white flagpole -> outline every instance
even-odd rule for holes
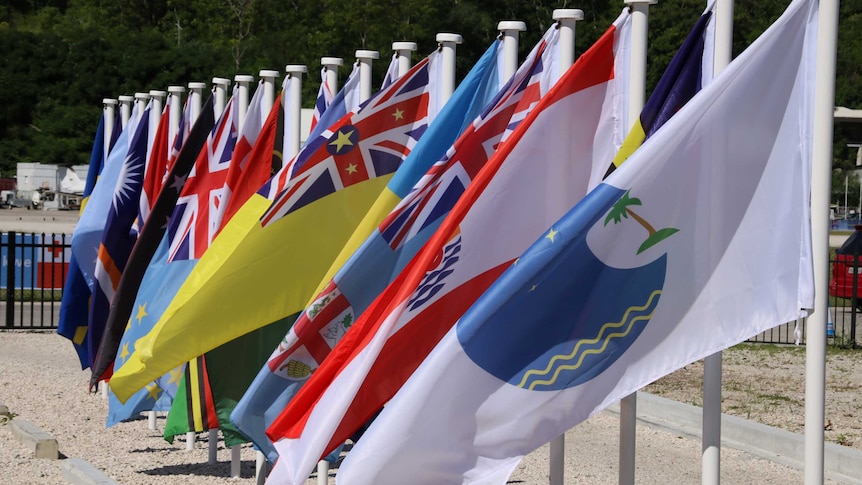
[[[632,16],[630,78],[629,88],[628,129],[632,127],[639,116],[645,103],[645,87],[648,21],[649,5],[657,4],[657,0],[630,0],[626,2],[630,7]],[[637,393],[635,392],[620,400],[619,485],[634,485],[636,448]]]
[[[134,96],[138,114],[138,119],[143,113],[146,107],[146,106],[150,99],[150,93],[138,92]]]
[[[370,98],[372,91],[372,78],[371,65],[372,61],[379,58],[379,52],[371,50],[355,50],[355,56],[359,62],[360,90],[360,103]]]
[[[118,98],[120,107],[121,125],[122,128],[125,128],[131,116],[132,104],[136,98],[130,95],[119,95]]]
[[[560,76],[573,65],[575,58],[575,23],[585,17],[582,9],[554,9],[552,18],[557,21],[560,32],[558,59]],[[550,441],[549,472],[549,485],[564,485],[565,457],[565,432]],[[509,74],[507,70],[506,80],[515,72]]]
[[[200,110],[202,106],[202,100],[203,92],[206,88],[206,84],[202,82],[191,82],[188,84],[190,101],[189,106],[190,114],[189,119],[191,124],[193,125],[200,113]]]
[[[285,75],[292,80],[288,85],[288,92],[283,93],[283,100],[285,108],[284,141],[284,149],[283,156],[285,161],[292,159],[298,152],[300,148],[301,134],[301,96],[302,74],[307,72],[307,67],[304,65],[287,65],[285,68]]]
[[[326,81],[329,87],[330,91],[333,95],[338,92],[338,68],[343,65],[343,59],[338,57],[321,57],[321,64],[324,68],[326,72]]]
[[[164,104],[163,103],[167,95],[167,91],[155,90],[151,90],[149,93],[151,97],[152,109],[149,121],[148,138],[147,153],[145,163],[148,164],[151,157],[151,155],[157,130],[160,122],[160,117],[162,113]]]
[[[173,144],[178,132],[183,107],[182,102],[182,96],[185,91],[184,86],[169,86],[168,90],[170,101],[169,126],[168,139],[169,140],[168,153],[171,152]]]
[[[241,132],[248,108],[249,100],[250,85],[254,82],[254,77],[250,75],[235,75],[234,80],[237,86],[238,117],[237,124],[238,133]]]
[[[812,184],[811,193],[812,243],[815,290],[815,307],[806,327],[806,364],[804,481],[806,485],[821,485],[824,480],[824,437],[826,336],[827,310],[829,209],[831,181],[835,81],[839,0],[820,0],[817,31],[817,50],[815,74],[815,98],[813,110],[814,121],[812,143]]]
[[[441,81],[440,93],[441,99],[444,102],[450,98],[454,91],[455,85],[455,78],[454,73],[456,46],[462,43],[462,35],[451,33],[438,33],[435,40],[439,43],[441,50],[441,60],[444,71]]]
[[[411,67],[411,56],[413,51],[417,50],[417,44],[414,42],[392,42],[392,48],[396,53],[398,57],[398,75],[401,76],[405,74]]]
[[[502,79],[507,80],[511,78],[515,73],[518,67],[519,32],[526,31],[526,24],[522,21],[499,21],[498,28],[502,37],[503,47],[503,57],[504,61]]]
[[[214,100],[213,99],[214,118],[217,120],[221,115],[225,108],[228,96],[227,94],[230,84],[230,80],[226,78],[215,77],[212,79]]]
[[[722,374],[722,352],[717,352],[704,359],[703,403],[702,414],[702,485],[720,485],[721,416]],[[730,62],[732,58],[732,37],[734,0],[717,0],[715,11],[715,30],[713,72],[716,77]]]
[[[103,101],[104,123],[103,140],[104,159],[106,158],[110,149],[110,141],[113,134],[113,129],[116,117],[116,111],[118,103],[118,99],[108,98],[104,98]]]
[[[261,78],[263,91],[263,100],[264,106],[271,107],[275,99],[275,81],[279,76],[279,71],[273,70],[261,70],[259,73],[259,77]]]

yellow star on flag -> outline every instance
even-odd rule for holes
[[[536,290],[537,289],[537,285],[533,284],[530,289],[529,291],[532,292]]]
[[[404,111],[396,108],[396,109],[393,114],[394,119],[397,120],[402,120],[404,117]]]
[[[347,174],[355,174],[357,171],[357,165],[355,164],[351,164],[346,167]]]
[[[143,304],[138,306],[138,311],[135,317],[137,321],[139,325],[140,324],[143,318],[148,315],[146,311],[146,303]]]
[[[353,145],[349,137],[353,134],[354,130],[345,133],[340,130],[339,129],[337,137],[334,141],[330,142],[330,145],[334,145],[336,148],[336,152],[340,152],[342,148],[346,145]]]
[[[555,241],[555,237],[558,233],[558,231],[557,231],[552,228],[551,228],[549,232],[545,237],[548,238],[553,244]]]
[[[158,400],[161,390],[157,384],[153,383],[149,384],[146,388],[148,392],[148,396],[154,400]]]
[[[180,380],[183,374],[181,367],[178,367],[169,372],[169,376],[170,374],[169,381],[167,381],[171,384],[175,384],[179,385]]]
[[[120,355],[121,361],[125,362],[127,358],[128,358],[130,354],[129,349],[129,344],[130,343],[126,342],[123,347]]]

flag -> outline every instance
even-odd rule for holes
[[[363,301],[364,295],[352,295],[348,304],[332,282],[300,316],[298,322],[287,335],[275,351],[271,347],[266,351],[272,354],[267,365],[263,367],[231,415],[231,419],[244,435],[248,435],[273,463],[276,457],[275,451],[265,434],[266,427],[343,334],[353,319],[371,300]],[[463,129],[489,101],[502,84],[497,69],[497,57],[502,53],[501,42],[495,41],[461,82],[426,133],[417,144],[346,245],[341,254],[356,252],[345,265],[340,274],[358,257],[363,261],[379,263],[381,258],[370,254],[361,256],[363,250],[356,250],[357,242],[367,237],[386,215],[384,210],[389,210],[409,192],[409,184],[416,184],[425,170],[440,157]],[[367,274],[355,276],[369,286],[364,289],[368,293],[373,293],[388,268],[372,263],[373,269]],[[367,271],[365,265],[352,264],[357,268],[351,274]],[[353,307],[348,312],[342,302]]]
[[[313,131],[318,123],[322,114],[326,111],[327,107],[331,104],[333,98],[333,94],[327,80],[327,70],[325,67],[321,69],[321,83],[315,103],[312,116],[310,130]]]
[[[92,359],[96,356],[107,321],[111,303],[129,255],[137,238],[137,232],[132,228],[138,212],[138,204],[142,188],[145,168],[151,107],[151,102],[145,109],[137,125],[115,186],[113,196],[99,246],[94,272],[95,285],[93,289],[88,326],[88,353]],[[109,375],[94,375],[92,381],[105,380]],[[91,369],[95,360],[90,362]]]
[[[150,213],[163,183],[172,149],[169,138],[172,97],[168,97],[159,119],[148,161],[146,164],[142,189],[139,201],[139,210],[137,220],[134,228],[139,232]]]
[[[539,238],[458,322],[384,410],[339,468],[339,480],[351,484],[392,483],[406,475],[423,478],[418,483],[504,483],[521,457],[637,389],[688,364],[740,342],[774,325],[805,316],[813,301],[804,288],[813,286],[813,267],[799,265],[800,258],[810,260],[800,234],[810,223],[809,207],[817,4],[815,0],[796,0],[776,22],[602,184],[546,231],[555,236]]]
[[[135,303],[135,318],[126,325],[126,331],[119,341],[120,355],[115,355],[114,367],[123,361],[136,337],[141,335],[149,328],[170,299],[160,302],[152,295],[168,287],[176,289],[175,280],[182,281],[197,259],[208,246],[217,229],[214,225],[218,205],[224,202],[224,184],[237,136],[237,109],[234,95],[228,101],[217,122],[212,128],[203,149],[199,153],[181,188],[163,236],[166,240],[166,259],[151,260],[151,268],[144,273]],[[177,395],[181,377],[194,367],[193,363],[185,368],[186,372],[179,366],[138,392],[133,398],[122,402],[113,397],[109,402],[109,426],[126,419],[142,411],[149,410],[165,411],[170,409],[173,398]],[[152,268],[165,269],[158,272]]]
[[[327,129],[349,113],[355,113],[359,108],[360,90],[359,67],[358,62],[353,64],[353,68],[342,88],[336,93],[327,108],[321,115],[320,119],[316,125],[312,128],[308,137],[306,140],[306,144],[316,139]]]
[[[382,84],[381,89],[384,89],[394,82],[399,76],[399,61],[398,59],[399,55],[397,51],[393,55],[384,77]]]
[[[136,342],[134,352],[112,378],[112,388],[122,400],[171,368],[250,331],[298,313],[313,294],[314,288],[357,224],[431,121],[428,108],[429,72],[438,69],[439,59],[435,51],[386,90],[379,92],[365,103],[359,112],[343,118],[297,154],[295,174],[282,190],[278,186],[279,174],[275,174],[231,219],[189,275],[160,319],[146,336]],[[274,199],[264,198],[263,193],[275,193]],[[232,302],[228,306],[213,302]]]
[[[69,258],[69,264],[62,295],[57,333],[71,341],[81,363],[83,369],[89,367],[89,361],[88,350],[84,340],[86,333],[89,311],[90,290],[84,277],[81,273],[77,260],[72,253]],[[95,185],[96,180],[104,165],[105,149],[104,133],[105,127],[105,118],[104,113],[100,118],[91,152],[88,174],[82,198],[81,211],[82,211]]]
[[[627,159],[643,142],[647,138],[651,136],[712,78],[714,58],[714,17],[715,1],[708,5],[671,61],[644,106],[639,117],[625,139],[621,148],[617,153],[605,176],[609,175]]]
[[[95,264],[102,235],[111,205],[115,186],[128,151],[130,142],[137,124],[139,113],[135,105],[125,128],[121,130],[113,148],[107,155],[101,172],[94,181],[86,206],[82,207],[80,217],[73,232],[71,246],[72,254],[81,277],[87,286],[87,314],[78,313],[78,318],[86,317],[89,325],[90,299],[95,287]],[[91,335],[86,328],[81,327],[82,319],[76,322],[72,320],[70,325],[75,327],[73,342],[77,345],[87,349],[87,360],[82,367],[90,368],[96,356],[89,353]],[[74,318],[73,313],[69,313],[68,318]],[[91,345],[99,345],[97,341]],[[75,295],[69,294],[70,299]]]
[[[626,72],[627,56],[619,56],[618,48],[630,25],[629,11],[625,9],[611,27],[557,82],[483,166],[421,251],[360,317],[266,432],[280,455],[270,477],[276,482],[302,483],[320,456],[349,436],[379,410],[466,309],[538,235],[586,193],[594,172],[603,172],[618,147],[611,133],[622,131],[620,88],[629,80],[615,77],[615,73]]]
[[[214,116],[211,96],[202,108],[177,157],[172,163],[166,183],[160,191],[147,222],[144,226],[130,255],[116,291],[116,296],[112,301],[102,340],[99,346],[100,351],[97,359],[93,366],[93,378],[112,373],[114,361],[117,357],[124,330],[131,321],[135,299],[144,274],[164,234],[167,222],[173,211],[180,192],[190,171],[203,147],[214,124]],[[95,385],[97,381],[91,378],[91,386]]]

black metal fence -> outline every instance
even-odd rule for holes
[[[56,329],[59,323],[60,302],[71,255],[71,235],[65,234],[27,233],[10,232],[0,235],[0,258],[2,262],[0,269],[0,329]],[[854,261],[840,255],[830,263],[830,303],[827,333],[828,342],[833,345],[856,348],[862,346],[862,332],[858,327],[862,322],[862,277],[859,281],[853,277],[862,272],[862,258],[856,256]],[[784,344],[805,344],[806,319],[802,319],[777,326],[752,338],[749,342]]]
[[[21,233],[12,231],[0,235],[0,313],[0,329],[56,329],[59,322],[60,301],[71,255],[71,235],[51,233]]]

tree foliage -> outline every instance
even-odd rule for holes
[[[83,165],[87,161],[103,98],[223,77],[232,78],[237,74],[257,74],[262,68],[283,71],[285,64],[305,64],[310,73],[303,87],[304,104],[311,107],[319,82],[317,74],[321,56],[338,56],[350,65],[357,49],[379,50],[382,58],[373,65],[373,78],[381,82],[394,41],[409,40],[418,44],[415,60],[437,48],[436,33],[459,33],[464,41],[457,47],[456,70],[460,80],[498,34],[497,25],[500,20],[523,20],[529,29],[521,34],[520,53],[522,59],[552,22],[554,8],[583,8],[586,18],[577,24],[576,53],[583,52],[597,39],[624,8],[624,3],[589,0],[576,5],[538,0],[287,0],[10,0],[0,8],[0,175],[14,174],[17,161]],[[650,8],[647,87],[649,93],[705,5],[704,0],[669,0]],[[844,0],[841,4],[836,92],[836,105],[862,109],[861,43],[855,42],[862,27],[862,0]],[[734,55],[742,51],[782,12],[789,0],[736,0],[734,20]],[[855,166],[855,149],[846,148],[856,134],[836,129],[835,164],[840,173]],[[339,73],[342,83],[351,70],[347,65]]]

